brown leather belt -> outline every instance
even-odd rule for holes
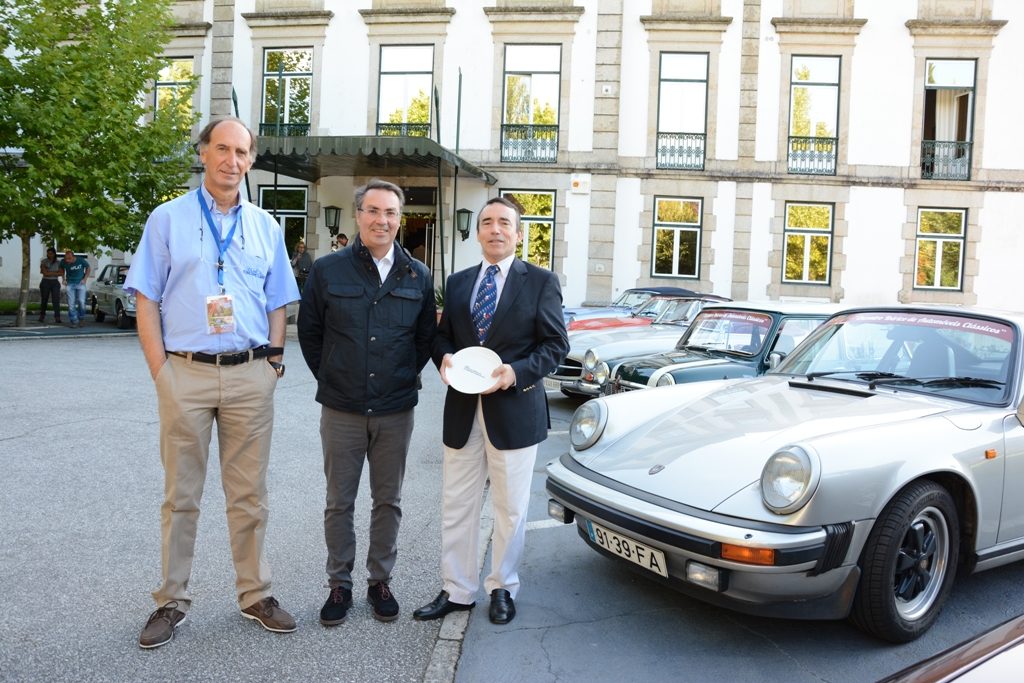
[[[250,362],[251,360],[275,356],[283,354],[284,349],[280,347],[272,347],[267,345],[243,351],[230,353],[210,354],[199,352],[167,351],[169,354],[181,357],[191,361],[195,361],[220,366],[231,366]]]

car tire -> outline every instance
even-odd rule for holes
[[[116,302],[116,322],[118,329],[125,330],[132,328],[132,320],[127,314],[123,306],[120,302]]]
[[[861,575],[850,618],[861,629],[881,639],[896,643],[910,642],[928,630],[937,618],[953,584],[959,553],[959,526],[957,508],[948,491],[935,482],[922,480],[905,487],[883,510],[870,533],[861,557]]]

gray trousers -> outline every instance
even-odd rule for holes
[[[334,410],[323,406],[320,426],[326,481],[326,504],[324,516],[325,538],[328,556],[326,566],[330,587],[352,588],[352,573],[356,550],[354,523],[354,509],[364,460],[369,463],[369,476],[372,504],[366,565],[369,585],[389,581],[397,556],[397,537],[401,516],[401,491],[407,454],[414,423],[413,410],[378,416],[371,416]]]

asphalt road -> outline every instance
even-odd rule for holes
[[[286,352],[288,371],[276,392],[276,419],[270,473],[271,516],[266,545],[277,597],[297,618],[300,630],[290,635],[269,634],[237,613],[218,468],[210,466],[192,581],[194,607],[172,644],[152,651],[139,650],[136,638],[152,606],[149,594],[159,580],[159,504],[162,486],[154,392],[133,334],[118,333],[113,325],[90,325],[78,333],[0,334],[0,575],[5,597],[0,623],[0,679],[7,681],[196,681],[249,679],[283,681],[621,681],[630,679],[696,681],[873,681],[1024,611],[1024,563],[961,579],[936,627],[915,643],[896,647],[871,639],[844,622],[802,622],[746,617],[674,593],[590,550],[574,531],[547,518],[543,466],[566,450],[566,428],[577,403],[552,394],[553,431],[538,455],[517,618],[505,628],[489,624],[484,595],[473,612],[454,614],[440,624],[414,622],[410,611],[433,598],[438,589],[441,385],[434,372],[426,371],[406,477],[398,563],[393,583],[404,617],[388,625],[375,621],[359,592],[346,624],[328,630],[319,625],[316,614],[326,595],[322,530],[323,479],[314,384],[292,339]],[[365,549],[369,504],[365,481],[357,506],[358,557]],[[365,572],[357,562],[356,581],[360,585]]]

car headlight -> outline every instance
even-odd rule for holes
[[[609,368],[606,362],[599,362],[592,372],[594,381],[600,385],[604,385],[608,381],[609,375]]]
[[[597,366],[600,360],[597,352],[593,349],[588,349],[585,354],[584,359],[584,368],[593,373]]]
[[[597,442],[604,430],[607,419],[607,410],[603,401],[597,400],[592,400],[583,404],[576,410],[570,423],[569,434],[572,446],[577,450],[585,450]]]
[[[764,504],[775,514],[787,514],[797,511],[806,504],[816,489],[820,476],[820,465],[817,456],[812,450],[798,446],[788,446],[774,453],[765,464],[761,476],[761,491]]]
[[[671,374],[665,373],[659,377],[655,385],[659,387],[671,386],[675,384],[674,378]]]

